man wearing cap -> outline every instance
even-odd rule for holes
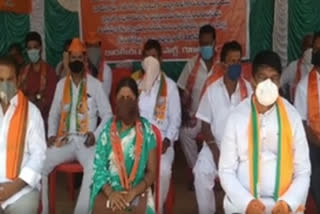
[[[22,70],[19,77],[19,85],[21,89],[31,102],[33,102],[40,110],[46,126],[49,112],[55,89],[58,80],[54,70],[52,69],[50,65],[45,62],[42,58],[42,43],[41,36],[36,32],[29,32],[26,37],[25,42],[27,50],[27,54],[30,61]]]
[[[48,213],[48,176],[53,169],[59,164],[76,160],[83,166],[84,171],[84,175],[77,204],[74,213],[79,214],[88,214],[90,186],[93,171],[92,166],[93,156],[95,148],[94,145],[97,138],[106,121],[112,116],[109,102],[103,90],[101,83],[90,75],[84,66],[86,55],[86,50],[84,44],[78,38],[74,38],[69,48],[69,67],[71,72],[64,78],[59,81],[55,94],[49,116],[48,145],[47,158],[44,167],[42,181],[42,191],[43,213]],[[98,116],[101,120],[100,124],[97,128]]]
[[[112,79],[112,73],[111,69],[108,65],[104,59],[101,48],[101,40],[97,34],[97,33],[93,32],[89,32],[89,34],[86,40],[85,40],[87,48],[88,64],[90,72],[90,74],[100,80],[102,83],[104,91],[109,98],[109,96],[111,91]]]

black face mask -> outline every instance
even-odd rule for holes
[[[139,113],[138,112],[138,105],[137,100],[120,98],[116,102],[116,109],[115,113],[118,119],[122,121],[126,124],[129,125],[134,123],[138,118]]]
[[[320,50],[317,51],[312,53],[312,61],[311,61],[313,65],[318,66],[320,66]]]
[[[77,61],[70,62],[69,65],[70,70],[74,73],[79,73],[83,70],[84,66],[83,62],[76,60]]]

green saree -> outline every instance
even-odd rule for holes
[[[110,130],[113,119],[110,119],[106,124],[97,142],[94,164],[94,171],[93,182],[91,187],[90,208],[92,209],[96,198],[106,183],[109,184],[114,191],[125,191],[121,185],[117,167],[116,167],[110,139]],[[132,184],[133,188],[143,181],[148,160],[149,152],[156,147],[156,140],[150,123],[145,118],[139,118],[142,124],[143,134],[143,142],[140,160],[136,176]],[[134,164],[135,153],[136,133],[135,128],[133,127],[119,134],[123,151],[127,173],[130,174]],[[148,198],[146,214],[155,214],[153,195],[148,193]],[[118,134],[121,127],[120,122],[117,122],[117,126]]]

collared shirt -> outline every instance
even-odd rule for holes
[[[191,95],[192,97],[191,114],[195,114],[198,108],[200,101],[201,93],[206,81],[208,77],[212,72],[213,71],[208,71],[207,67],[205,63],[202,58],[200,58],[200,62],[199,71],[198,71]],[[182,89],[182,90],[186,90],[188,82],[189,77],[191,74],[195,66],[198,56],[195,56],[186,64],[179,78],[177,83],[178,87]]]
[[[221,148],[219,167],[219,177],[228,199],[233,205],[239,213],[244,213],[250,201],[254,198],[250,191],[249,175],[250,171],[249,164],[248,143],[248,129],[251,112],[251,98],[248,98],[232,111],[228,119],[223,138]],[[304,205],[308,192],[311,170],[309,156],[308,146],[303,126],[299,114],[291,104],[282,98],[288,116],[292,131],[293,137],[292,147],[293,151],[294,172],[292,182],[289,188],[285,194],[281,196],[278,200],[284,200],[291,208],[295,212],[300,205]],[[273,197],[275,188],[278,148],[278,135],[279,137],[276,106],[273,106],[270,110],[263,114],[258,115],[260,122],[260,142],[259,163],[260,180],[258,189],[260,198],[270,212],[275,203]]]
[[[297,87],[294,104],[302,119],[303,120],[308,122],[308,117],[307,113],[308,105],[308,90],[309,74],[308,74],[300,81]],[[320,95],[320,76],[318,72],[317,71],[318,89],[318,95]],[[319,107],[320,105],[320,98],[319,101]]]
[[[87,77],[87,96],[89,123],[89,131],[94,132],[95,138],[98,139],[100,133],[107,120],[111,118],[112,114],[109,102],[104,92],[100,81],[88,74]],[[59,81],[56,89],[52,106],[50,110],[49,119],[49,124],[48,137],[55,136],[57,135],[60,119],[61,108],[61,104],[63,97],[64,86],[66,77]],[[71,111],[71,120],[69,133],[76,133],[76,105],[73,105]],[[77,103],[78,96],[80,91],[80,83],[77,87],[71,80],[72,84],[72,102]],[[97,128],[98,122],[98,117],[102,120]]]
[[[24,153],[20,170],[20,173],[18,177],[28,184],[21,190],[3,203],[2,203],[1,207],[4,209],[9,205],[15,202],[19,199],[26,194],[31,192],[35,187],[40,191],[40,187],[41,171],[45,160],[46,144],[45,136],[44,123],[40,112],[35,106],[35,105],[30,102],[28,104],[28,117],[25,146],[24,149]],[[10,123],[11,119],[13,116],[17,106],[17,95],[11,99],[9,107],[4,115],[1,104],[0,107],[0,183],[11,182],[6,176],[7,145],[7,140]]]
[[[208,87],[206,92],[201,100],[196,116],[199,119],[209,124],[210,124],[212,134],[215,138],[219,147],[221,142],[227,118],[231,110],[235,108],[241,101],[241,96],[239,83],[237,84],[235,92],[230,97],[226,87],[224,83],[224,77],[222,77]],[[247,90],[249,96],[251,95],[252,91],[250,83],[244,80]]]
[[[149,93],[142,91],[139,97],[139,105],[140,115],[145,118],[151,123],[155,125],[160,129],[163,139],[168,138],[172,142],[178,139],[179,131],[181,123],[181,110],[179,93],[176,85],[170,78],[166,77],[165,78],[167,85],[167,101],[166,99],[167,109],[164,121],[158,121],[154,116],[154,111],[155,107],[160,84],[160,74],[159,77],[155,82],[150,92]],[[138,85],[140,86],[141,81],[138,81]]]

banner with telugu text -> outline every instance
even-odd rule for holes
[[[27,14],[31,13],[32,7],[32,0],[0,0],[0,11],[12,12],[22,14]]]
[[[198,37],[199,29],[202,25],[209,24],[213,25],[216,29],[217,33],[217,41],[216,48],[218,52],[226,41],[236,40],[242,45],[245,57],[249,57],[249,47],[248,18],[249,8],[247,0],[144,0],[82,0],[82,26],[84,39],[87,38],[89,32],[97,31],[103,41],[104,57],[110,62],[116,62],[122,60],[137,60],[141,59],[141,53],[144,43],[149,39],[158,39],[163,48],[163,60],[185,60],[195,55],[198,51]]]

